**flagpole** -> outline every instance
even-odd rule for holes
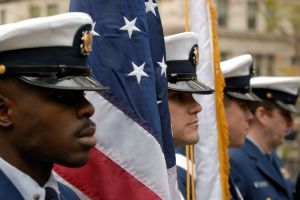
[[[187,193],[186,199],[189,200],[190,200],[190,195],[191,197],[190,192],[190,161],[189,163],[190,159],[190,151],[189,146],[191,145],[186,145],[186,160],[187,164],[186,179],[186,195]]]
[[[194,159],[194,145],[189,145],[190,147],[190,156],[192,163],[192,167],[191,172],[192,170],[192,176],[191,180],[192,182],[192,190],[191,194],[192,196],[192,200],[195,200],[195,169],[194,162],[195,164]]]
[[[185,0],[185,31],[189,31],[189,0]]]
[[[190,190],[190,161],[189,163],[190,159],[190,150],[189,146],[191,145],[186,145],[186,161],[187,165],[186,180],[186,196],[187,194],[186,199],[189,200],[190,200],[190,195],[191,197]],[[188,22],[189,20],[188,15],[189,3],[188,1],[190,0],[185,0],[185,31],[187,32],[189,29]]]
[[[187,183],[186,187],[187,195],[187,200],[191,200],[189,199],[195,200],[195,175],[194,156],[194,146],[192,145],[186,145],[186,152],[187,170],[186,177]],[[185,0],[185,31],[188,32],[189,30],[189,0]],[[190,177],[190,176],[190,171],[191,169],[192,177]],[[193,190],[191,191],[190,192],[190,187]],[[191,162],[191,168],[190,165],[190,160]]]

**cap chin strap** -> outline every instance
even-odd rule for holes
[[[3,66],[6,68],[5,69],[1,75],[7,75],[26,76],[30,76],[47,77],[51,77],[55,76],[55,77],[76,76],[90,76],[91,72],[91,68],[84,66],[77,66],[57,65],[9,65],[9,66],[1,65],[3,68]]]
[[[173,83],[175,83],[181,81],[188,81],[197,80],[197,75],[195,74],[174,74],[176,73],[168,75],[168,82]]]

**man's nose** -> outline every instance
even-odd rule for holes
[[[197,101],[193,99],[192,103],[191,112],[192,113],[196,113],[196,114],[202,111],[202,107]]]
[[[94,107],[87,99],[83,98],[82,102],[79,107],[78,110],[78,117],[81,118],[89,118],[93,115],[95,111]]]
[[[246,111],[246,115],[247,117],[246,118],[248,122],[252,121],[254,117],[253,113],[249,110],[251,109],[247,109]]]

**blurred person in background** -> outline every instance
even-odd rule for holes
[[[263,101],[259,104],[253,105],[249,105],[254,117],[249,130],[246,141],[241,148],[234,148],[230,149],[230,154],[231,174],[244,199],[250,200],[265,199],[293,200],[292,189],[284,177],[280,170],[280,162],[274,151],[275,148],[283,143],[292,126],[293,122],[291,113],[297,112],[295,105],[297,100],[300,83],[300,77],[256,77],[251,80],[252,91]]]
[[[300,174],[299,172],[295,185],[294,199],[296,200],[300,199]]]
[[[225,115],[228,125],[229,147],[240,147],[244,142],[250,126],[250,121],[254,118],[247,104],[254,104],[261,101],[258,97],[251,92],[250,84],[250,80],[254,73],[253,66],[253,59],[251,55],[245,54],[246,55],[241,55],[225,61],[221,62],[221,70],[223,74],[225,80],[224,97],[224,103]],[[229,178],[230,190],[232,200],[239,200],[243,199],[230,174]]]

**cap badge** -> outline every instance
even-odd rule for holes
[[[198,65],[199,63],[199,48],[198,47],[194,47],[193,52],[193,61],[195,65]]]
[[[89,55],[92,50],[93,36],[92,32],[90,31],[84,31],[83,34],[82,39],[81,37],[82,43],[80,46],[81,50],[81,54],[84,55]]]
[[[268,92],[267,94],[266,92],[266,97],[270,99],[270,97],[271,99],[273,95],[271,94],[273,93]]]
[[[0,75],[5,73],[6,71],[6,66],[4,65],[0,65]]]

